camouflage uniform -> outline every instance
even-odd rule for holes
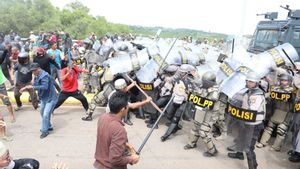
[[[214,82],[209,85],[203,85],[195,94],[199,96],[206,99],[213,100],[214,104],[213,108],[211,109],[207,107],[203,108],[196,105],[196,112],[194,120],[194,126],[191,132],[192,136],[189,137],[189,143],[183,148],[186,149],[195,148],[199,138],[200,136],[202,140],[206,146],[207,150],[208,151],[204,153],[204,156],[210,157],[215,155],[217,154],[217,150],[211,138],[210,133],[212,126],[218,121],[219,117],[219,109],[220,103],[218,99],[219,99],[218,85],[215,84],[216,77],[214,73],[210,72],[206,72],[202,77],[202,81],[204,81],[206,77],[212,78],[208,80],[211,82]]]
[[[276,99],[272,99],[272,104],[274,108],[274,111],[272,116],[265,129],[261,138],[260,143],[257,144],[257,147],[260,148],[266,146],[270,138],[275,127],[277,126],[277,135],[272,147],[273,150],[280,151],[282,143],[287,133],[288,125],[289,121],[289,113],[292,108],[292,98],[290,98],[291,100],[290,102]],[[271,94],[272,92],[281,93],[288,93],[292,95],[293,89],[293,87],[289,86],[291,85],[285,86],[279,85],[281,86],[276,86],[271,90]],[[280,81],[283,80],[288,80],[290,85],[292,78],[288,75],[281,75],[283,76],[279,77]]]

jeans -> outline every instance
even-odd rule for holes
[[[54,109],[54,107],[57,101],[56,97],[55,99],[49,100],[51,101],[46,102],[42,100],[41,101],[41,107],[40,111],[42,119],[42,125],[41,132],[43,133],[47,133],[50,127],[51,128],[52,126],[50,120],[51,119],[51,115]]]

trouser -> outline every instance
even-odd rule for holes
[[[242,129],[240,129],[238,137],[236,140],[237,145],[236,146],[236,151],[241,153],[244,151],[246,152],[247,160],[249,169],[257,169],[258,163],[257,165],[256,155],[254,151],[256,142],[258,139],[260,133],[263,128],[264,127],[262,123],[261,124],[255,125],[251,125],[245,124]]]
[[[22,106],[22,102],[21,102],[20,98],[22,94],[21,92],[20,94],[20,89],[26,86],[26,85],[30,85],[30,83],[25,83],[27,84],[16,84],[15,88],[14,89],[14,96],[18,107],[21,107]],[[34,90],[32,89],[27,89],[28,92],[32,100],[32,104],[35,109],[37,109],[38,105],[37,95],[36,94]]]
[[[52,126],[50,120],[51,119],[51,115],[54,109],[54,107],[57,101],[57,98],[51,100],[47,102],[46,102],[42,100],[41,101],[41,107],[40,112],[42,119],[42,123],[41,132],[43,133],[47,133],[50,127],[51,128]]]
[[[191,132],[192,134],[189,138],[189,143],[191,146],[195,146],[199,138],[201,138],[201,139],[205,145],[208,152],[210,153],[214,153],[217,151],[213,142],[210,134],[212,126],[215,124],[218,119],[218,112],[212,111],[206,111],[208,112],[202,111],[196,111],[196,113],[205,113],[202,123],[199,116],[195,114],[194,127]],[[197,118],[198,116],[199,118],[199,119]]]
[[[7,96],[7,91],[5,85],[5,83],[1,84],[0,85],[0,93]],[[11,101],[10,103],[9,98],[4,98],[6,99],[1,98],[4,105],[9,106],[11,105]]]
[[[299,129],[296,140],[295,141],[295,146],[294,144],[295,148],[295,151],[299,153],[300,153],[300,131]]]
[[[59,95],[58,100],[56,104],[54,109],[58,108],[63,103],[64,103],[65,100],[69,97],[73,97],[81,102],[83,106],[86,111],[88,110],[88,103],[86,97],[78,90],[77,90],[73,92],[69,92],[61,91],[61,93]]]
[[[160,108],[165,107],[169,100],[170,100],[171,96],[164,96],[160,98],[157,100],[157,106]],[[160,114],[161,113],[157,111],[156,113],[150,114],[150,119],[149,124],[154,124],[158,118]]]
[[[61,91],[61,87],[60,87],[61,85],[61,81],[62,83],[61,78],[61,74],[60,69],[56,68],[57,67],[52,67],[51,70],[51,75],[54,81],[54,84],[57,91],[59,92]],[[57,78],[59,83],[56,82],[56,80]]]
[[[2,63],[1,65],[2,71],[4,75],[6,78],[6,80],[7,78],[12,86],[14,85],[14,82],[10,75],[9,70],[10,69],[12,68],[8,68],[10,67],[5,63]]]
[[[183,113],[184,113],[185,107],[186,104],[181,104],[181,105],[179,104],[173,103],[173,110],[175,113],[171,120],[171,123],[164,135],[162,137],[163,140],[169,139],[168,138],[171,134],[175,134],[179,129],[181,129],[179,125],[180,120]]]

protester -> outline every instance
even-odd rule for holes
[[[54,59],[57,64],[58,66],[59,64],[59,68],[55,67],[52,63],[51,66],[51,76],[52,76],[54,80],[58,79],[58,85],[56,82],[54,83],[57,90],[58,91],[62,90],[61,89],[60,86],[61,88],[61,71],[60,73],[61,69],[61,51],[57,49],[57,44],[55,43],[51,43],[51,49],[47,50],[47,54],[53,59]]]
[[[17,105],[17,106],[15,109],[15,111],[17,111],[21,109],[22,105],[21,99],[20,98],[22,94],[19,90],[28,85],[31,85],[32,77],[32,72],[30,71],[30,67],[29,56],[27,52],[25,52],[19,54],[18,61],[19,64],[15,66],[14,70],[17,71],[16,76],[16,85],[14,90],[14,94]],[[27,89],[26,89],[29,93],[31,98],[34,109],[37,109],[38,107],[38,103],[37,96],[33,89],[29,88]]]
[[[33,63],[30,68],[30,71],[32,71],[35,77],[33,85],[28,85],[24,87],[19,91],[22,92],[25,90],[37,90],[40,98],[41,104],[40,112],[42,117],[42,125],[41,130],[42,134],[40,136],[41,139],[46,137],[53,128],[50,121],[51,115],[54,109],[54,107],[57,101],[57,97],[55,89],[53,84],[53,80],[51,76],[45,71],[41,69],[38,63]]]
[[[98,121],[97,136],[96,146],[94,167],[97,169],[126,169],[128,164],[136,164],[139,160],[139,156],[134,152],[133,147],[128,144],[128,140],[126,131],[122,122],[122,118],[126,116],[128,112],[129,108],[128,103],[128,98],[126,94],[122,92],[116,91],[118,92],[113,93],[109,100],[109,106],[110,112],[104,114],[100,117]],[[131,152],[131,154],[126,154],[126,150]]]
[[[56,104],[55,109],[59,107],[60,105],[64,103],[65,100],[69,97],[73,97],[80,101],[87,112],[88,108],[88,103],[86,97],[82,94],[80,90],[78,90],[78,74],[81,73],[88,73],[88,70],[78,68],[75,64],[75,60],[72,60],[72,64],[70,64],[66,67],[62,69],[61,73],[62,81],[62,90],[59,95],[58,100]]]

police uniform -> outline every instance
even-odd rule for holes
[[[282,143],[286,135],[288,127],[288,115],[292,108],[292,98],[293,87],[290,86],[292,78],[288,75],[283,75],[279,78],[280,82],[282,80],[288,80],[289,85],[285,86],[280,85],[275,87],[271,90],[270,95],[272,102],[273,107],[275,108],[273,114],[268,123],[266,128],[265,128],[260,141],[257,145],[258,149],[267,145],[270,138],[275,127],[277,126],[277,132],[276,130],[277,135],[271,149],[273,150],[280,151]]]
[[[192,66],[187,64],[184,64],[180,66],[180,67],[173,77],[175,81],[173,92],[174,98],[173,96],[172,104],[168,107],[166,115],[168,119],[169,121],[170,119],[170,124],[167,130],[163,136],[161,137],[161,141],[166,141],[169,137],[170,135],[175,133],[182,128],[179,123],[183,114],[186,110],[187,106],[187,99],[188,89],[192,90],[191,83],[192,85],[192,78],[189,77],[191,71],[195,70],[196,69]]]
[[[266,103],[264,93],[258,86],[260,79],[254,72],[249,72],[246,79],[248,81],[250,81],[246,83],[255,82],[256,86],[252,88],[248,87],[248,89],[242,96],[242,104],[241,108],[245,111],[252,111],[256,113],[256,118],[251,121],[248,120],[244,121],[237,119],[237,121],[241,124],[238,128],[239,132],[237,138],[234,140],[235,144],[233,150],[227,149],[231,151],[237,151],[234,153],[227,153],[230,158],[244,159],[243,152],[244,151],[246,152],[247,160],[249,169],[257,169],[258,165],[256,159],[256,155],[254,151],[256,142],[263,127],[263,122],[265,115]]]
[[[202,105],[204,107],[200,107],[201,105],[196,105],[196,112],[194,120],[194,126],[192,130],[191,131],[192,136],[189,137],[189,143],[183,147],[185,148],[183,149],[188,149],[195,148],[198,140],[199,138],[200,137],[204,143],[208,151],[204,153],[204,156],[210,157],[216,155],[218,151],[217,150],[214,144],[210,135],[210,132],[212,127],[217,121],[219,117],[219,98],[218,85],[216,85],[216,77],[214,73],[212,72],[207,72],[203,75],[202,80],[202,87],[195,93],[196,95],[201,97],[201,99],[206,99],[213,103],[213,105]],[[191,96],[187,99],[192,100]],[[195,101],[194,101],[199,103],[199,101]]]
[[[97,105],[104,106],[105,106],[108,101],[108,97],[113,90],[115,90],[115,88],[112,83],[114,78],[109,68],[105,68],[101,70],[100,69],[101,77],[101,84],[103,85],[103,89],[101,91],[99,90],[93,97],[90,104],[89,103],[89,108],[86,116],[81,118],[85,121],[90,121],[92,120],[92,116],[97,106]]]
[[[174,79],[174,75],[178,68],[178,67],[174,65],[169,65],[164,71],[164,75],[163,73],[160,77],[160,79],[162,82],[159,88],[159,96],[157,100],[157,106],[160,108],[164,107],[167,104],[171,97],[173,92],[174,83],[175,83]],[[151,129],[159,116],[160,112],[157,111],[156,113],[150,115],[150,119],[146,122],[150,123],[146,126]],[[158,127],[157,125],[156,128]]]

